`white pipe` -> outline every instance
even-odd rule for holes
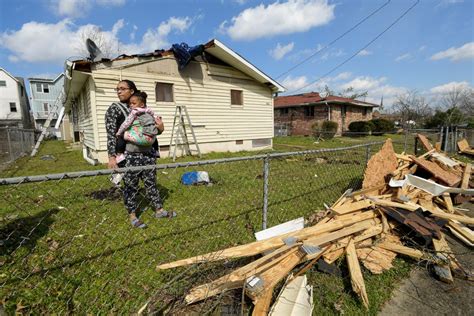
[[[88,155],[88,151],[86,146],[84,144],[83,149],[83,158],[89,163],[94,166],[98,164],[98,161],[95,159],[90,158]]]

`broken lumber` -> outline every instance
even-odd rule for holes
[[[351,239],[348,244],[346,248],[346,257],[351,279],[352,288],[360,297],[364,306],[368,309],[369,302],[368,299],[365,287],[365,285],[360,266],[357,256],[356,251],[353,240]]]
[[[422,134],[417,134],[416,136],[427,152],[433,149],[434,148],[430,142],[427,137]]]
[[[396,170],[398,165],[391,139],[389,137],[385,142],[380,151],[375,154],[370,158],[368,162],[367,167],[364,173],[364,178],[362,188],[364,189],[387,183],[386,182],[386,177]]]
[[[436,274],[440,280],[446,283],[452,283],[454,282],[450,268],[449,261],[450,263],[449,254],[451,251],[445,240],[443,236],[439,239],[433,238],[433,245],[436,252],[436,255],[439,260],[439,262],[434,266],[434,270]]]
[[[463,139],[459,141],[458,140],[457,144],[460,152],[464,154],[473,155],[474,155],[474,149],[470,147],[470,146],[466,139]]]
[[[446,184],[451,187],[456,187],[461,181],[460,177],[453,173],[447,171],[443,169],[437,164],[427,160],[414,157],[412,157],[413,161],[419,166],[432,174],[435,178],[440,180]]]
[[[337,221],[329,222],[323,224],[317,227],[308,227],[296,232],[289,233],[284,235],[274,237],[264,240],[238,246],[217,251],[202,255],[163,264],[157,266],[157,270],[167,269],[182,266],[205,262],[217,261],[230,258],[238,258],[251,256],[265,252],[265,251],[274,249],[284,245],[284,239],[287,237],[292,237],[301,240],[313,235],[327,233],[353,224],[363,220],[375,218],[376,214],[372,211],[367,211],[360,214],[352,216],[351,218],[338,219]]]

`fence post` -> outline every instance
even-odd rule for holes
[[[11,141],[10,132],[9,128],[6,129],[7,133],[7,137],[9,152],[11,161],[15,160],[14,159],[13,154],[12,144]]]
[[[417,156],[418,156],[418,137],[415,137],[414,142],[414,155]]]
[[[404,153],[406,153],[407,149],[408,136],[409,132],[408,127],[405,131],[404,147]]]
[[[267,154],[268,155],[264,158],[264,162],[263,179],[264,180],[263,187],[263,204],[262,223],[262,229],[266,229],[267,227],[267,222],[268,202],[268,186],[269,166],[269,155]]]
[[[371,150],[371,145],[367,145],[366,148],[366,165],[365,163],[366,167],[368,164],[369,158],[370,160]]]

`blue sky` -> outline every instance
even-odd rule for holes
[[[398,94],[415,89],[431,100],[455,87],[472,88],[474,84],[474,0],[422,0],[396,24],[368,47],[341,67],[319,80],[322,76],[365,46],[417,1],[415,0],[296,0],[265,1],[243,0],[156,0],[0,0],[0,66],[16,76],[31,77],[35,76],[54,77],[62,71],[65,59],[71,57],[77,59],[85,55],[81,39],[92,30],[99,30],[108,52],[113,56],[123,53],[137,53],[169,48],[173,43],[186,42],[190,45],[204,43],[216,37],[287,88],[289,93],[300,93],[308,91],[319,91],[325,84],[337,92],[349,87],[369,93],[367,100],[378,103],[383,94],[385,105],[389,107]],[[382,9],[344,37],[306,62],[280,77],[284,73],[322,48],[385,3]]]

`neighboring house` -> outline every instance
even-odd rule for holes
[[[329,95],[323,99],[317,92],[312,92],[297,95],[276,97],[274,101],[275,121],[275,126],[283,125],[288,127],[290,135],[312,135],[312,125],[319,121],[333,121],[338,123],[338,133],[339,135],[348,130],[350,122],[359,121],[371,120],[373,108],[379,105],[343,97]]]
[[[37,129],[41,129],[48,117],[51,111],[53,111],[53,107],[64,87],[64,74],[59,74],[55,79],[39,78],[28,78],[30,85],[31,103],[32,111]],[[52,112],[52,120],[49,127],[54,127],[59,116],[62,107],[62,103],[53,114]],[[57,136],[60,136],[56,130]]]
[[[187,107],[201,152],[223,151],[258,150],[272,148],[273,128],[273,95],[278,92],[283,92],[284,88],[242,57],[220,42],[214,39],[204,45],[204,58],[198,55],[183,69],[179,71],[177,61],[172,51],[158,50],[152,53],[128,56],[120,56],[116,59],[93,62],[82,60],[66,63],[66,111],[72,119],[75,134],[80,136],[90,158],[103,162],[107,162],[106,133],[104,119],[107,108],[118,100],[114,89],[120,79],[128,79],[135,82],[138,89],[143,90],[148,94],[148,106],[164,118],[165,132],[159,136],[160,150],[163,157],[168,154],[171,133],[176,106],[183,105]]]
[[[30,114],[30,108],[23,78],[13,76],[4,69],[0,67],[0,126],[14,126],[22,128],[32,128],[33,126]]]

